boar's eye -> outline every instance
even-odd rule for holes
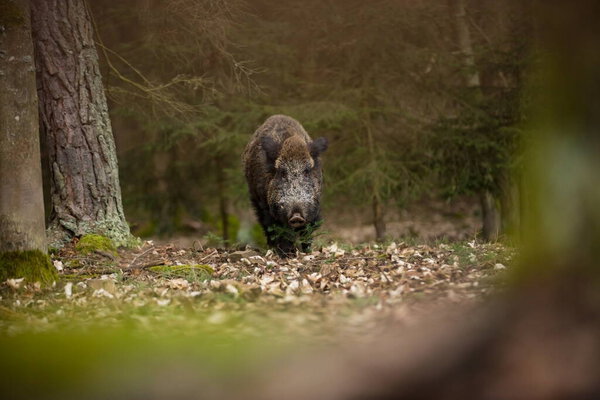
[[[281,177],[284,177],[284,179],[287,175],[287,171],[285,169],[281,169],[279,170]]]
[[[304,174],[307,175],[309,175],[311,171],[311,168],[310,167],[306,167],[304,170]]]

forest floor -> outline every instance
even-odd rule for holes
[[[532,388],[545,397],[548,381],[569,387],[583,375],[587,386],[595,388],[594,368],[596,332],[581,321],[594,321],[593,314],[574,312],[571,288],[549,299],[534,290],[529,302],[506,303],[511,294],[506,283],[515,263],[515,250],[498,243],[463,242],[420,244],[404,242],[350,246],[330,243],[310,253],[283,260],[269,251],[177,247],[147,242],[138,248],[117,251],[97,250],[84,255],[76,242],[51,255],[60,277],[53,287],[45,289],[18,279],[6,280],[0,288],[0,391],[2,398],[21,399],[227,399],[338,399],[374,397],[348,395],[393,390],[400,381],[409,394],[414,381],[437,394],[425,398],[441,398],[439,391],[460,389],[454,398],[464,398],[474,387],[498,389],[505,394],[507,388]],[[440,376],[446,376],[444,385],[437,387]],[[579,356],[570,357],[574,348]]]
[[[409,324],[437,306],[479,302],[502,287],[501,278],[514,257],[514,251],[500,244],[465,242],[413,245],[393,242],[381,245],[345,246],[332,243],[310,253],[283,259],[268,251],[243,250],[239,251],[211,248],[181,248],[147,241],[139,248],[115,252],[97,251],[84,255],[69,245],[52,256],[60,278],[53,288],[47,289],[15,279],[2,284],[0,307],[0,332],[9,335],[74,327],[126,325],[135,330],[154,329],[159,326],[168,326],[170,331],[216,328],[221,332],[229,330],[232,335],[255,336],[275,334],[285,337],[331,337],[337,335],[363,334],[377,330],[382,320]]]
[[[324,346],[331,351],[344,343],[363,343],[374,340],[389,327],[419,329],[422,320],[445,313],[442,309],[466,316],[470,307],[503,290],[503,277],[513,264],[514,250],[497,243],[462,242],[429,244],[390,243],[347,246],[331,243],[310,253],[283,260],[269,251],[185,248],[146,241],[140,248],[82,254],[74,243],[51,255],[54,265],[59,271],[59,280],[49,289],[14,278],[2,283],[0,289],[0,391],[13,399],[46,398],[147,399],[194,398],[200,389],[204,398],[248,399],[248,390],[265,387],[254,382],[268,377],[296,356],[313,353]],[[282,398],[286,394],[277,393],[271,398]],[[266,398],[261,393],[253,398]]]
[[[480,206],[477,199],[469,196],[461,196],[448,201],[432,198],[421,199],[417,202],[412,202],[400,208],[388,206],[386,210],[386,234],[393,238],[410,238],[416,241],[424,242],[447,241],[467,241],[476,236],[481,228]],[[368,208],[358,208],[337,210],[333,207],[327,209],[323,231],[328,232],[324,236],[340,242],[363,243],[375,241],[375,234],[372,219],[372,210]]]

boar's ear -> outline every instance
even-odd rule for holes
[[[324,137],[320,137],[311,142],[310,145],[310,153],[313,158],[317,157],[322,153],[327,150],[328,146],[328,140]]]
[[[281,145],[272,138],[268,136],[263,136],[261,139],[261,145],[266,155],[267,159],[269,163],[274,163],[278,156],[280,151]]]

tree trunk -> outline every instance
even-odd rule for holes
[[[130,237],[129,228],[125,220],[120,191],[115,145],[99,68],[97,51],[94,44],[92,24],[84,0],[32,0],[32,24],[36,58],[42,127],[46,138],[51,175],[51,193],[52,205],[49,233],[53,242],[58,243],[89,233],[98,233],[109,237],[119,244],[125,244]]]
[[[519,215],[519,238],[523,240],[526,236],[526,231],[529,224],[529,214],[528,210],[532,207],[531,206],[529,199],[527,179],[525,173],[521,173],[518,177],[518,181],[519,201],[517,205],[519,209],[518,213]]]
[[[481,80],[480,75],[475,63],[471,37],[467,20],[465,0],[454,0],[452,4],[456,23],[456,33],[459,50],[462,56],[462,60],[464,73],[465,86],[473,91],[474,96],[481,97]],[[500,217],[494,197],[489,190],[483,189],[479,195],[480,199],[482,215],[482,232],[484,240],[497,240],[500,228]]]
[[[45,221],[39,138],[38,109],[31,31],[29,2],[25,0],[0,0],[0,283],[9,278],[23,278],[30,282],[37,282],[47,285],[52,284],[56,279],[56,272],[46,252]]]
[[[154,171],[155,183],[155,195],[158,200],[159,206],[157,220],[157,231],[159,235],[169,235],[173,233],[174,229],[174,208],[169,195],[169,167],[172,161],[172,155],[170,150],[160,150],[156,149],[152,156],[152,162]]]
[[[369,162],[373,167],[374,174],[371,187],[373,195],[372,200],[373,223],[375,230],[375,241],[383,241],[386,233],[385,215],[382,204],[382,200],[380,195],[381,191],[381,186],[380,181],[378,159],[376,152],[375,142],[373,135],[371,121],[371,116],[369,112],[367,112],[365,117],[365,126],[367,137],[367,143],[369,151]]]
[[[227,208],[227,199],[225,193],[225,178],[223,168],[223,164],[221,156],[217,156],[216,161],[217,186],[219,202],[219,212],[221,221],[222,229],[222,236],[225,246],[228,247],[229,241],[229,216]]]
[[[470,33],[466,17],[466,11],[465,0],[454,0],[454,9],[456,25],[456,32],[459,49],[462,55],[462,60],[465,73],[465,82],[467,87],[474,88],[479,90],[481,85],[480,76],[475,64],[474,55]]]
[[[513,178],[507,173],[503,177],[501,184],[501,194],[499,197],[500,202],[501,232],[517,239],[519,238],[520,217],[519,213],[520,209],[520,200],[519,187]]]
[[[28,0],[0,0],[0,7],[0,239],[0,252],[31,250],[46,251],[46,246],[38,122],[38,102],[36,88]]]
[[[482,235],[484,240],[489,241],[494,241],[498,239],[500,231],[500,217],[494,197],[489,191],[484,191],[480,194],[480,198],[482,213]]]
[[[373,221],[375,229],[375,235],[376,241],[383,241],[385,237],[386,231],[386,227],[384,213],[381,203],[380,199],[374,195],[372,204],[373,208]]]

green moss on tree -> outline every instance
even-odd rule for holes
[[[89,234],[81,237],[81,238],[75,247],[78,252],[82,254],[89,254],[97,251],[104,252],[108,252],[116,255],[117,253],[116,248],[113,242],[110,238],[104,236],[93,234]]]
[[[57,273],[48,255],[38,250],[30,250],[26,251],[12,251],[0,253],[0,282],[10,278],[24,278],[28,282],[39,282],[44,285],[48,285],[57,280]]]
[[[72,240],[73,236],[72,232],[77,232],[76,236],[86,236],[90,235],[106,237],[110,239],[115,247],[126,247],[130,248],[140,246],[141,240],[130,233],[129,227],[117,218],[101,220],[92,222],[84,221],[76,223],[70,223],[63,221],[60,223],[51,223],[47,231],[47,235],[49,242],[49,246],[59,249]]]

